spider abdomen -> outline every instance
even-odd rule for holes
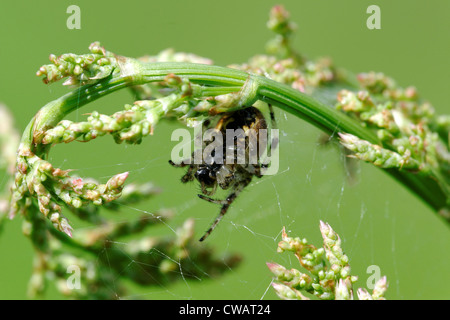
[[[215,139],[210,141],[203,141],[202,154],[207,148],[211,150],[207,160],[203,159],[201,163],[195,163],[195,151],[192,156],[187,173],[182,177],[182,182],[187,182],[196,179],[200,184],[202,194],[197,195],[202,199],[222,206],[219,215],[200,241],[204,240],[214,229],[233,202],[244,188],[249,185],[253,177],[262,177],[261,169],[268,167],[260,158],[261,151],[267,148],[265,144],[261,145],[262,138],[267,132],[267,123],[262,113],[255,107],[252,106],[235,111],[221,114],[219,119],[215,123],[208,119],[203,124],[204,128],[213,130],[222,135],[222,142],[218,143]],[[223,200],[214,199],[209,197],[215,194],[218,185],[223,190],[231,189],[229,195]],[[274,119],[272,109],[270,105],[272,125],[274,127]],[[182,167],[187,164],[176,165],[171,161],[171,165]],[[260,148],[259,153],[256,148]]]

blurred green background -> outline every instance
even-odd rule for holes
[[[416,85],[421,96],[431,102],[439,113],[449,113],[448,101],[450,33],[450,1],[436,1],[295,0],[275,1],[193,1],[49,1],[41,0],[33,2],[2,1],[0,5],[0,100],[11,108],[20,132],[43,105],[68,91],[58,83],[47,87],[34,74],[42,64],[46,64],[50,53],[86,53],[90,43],[98,40],[109,50],[122,55],[135,57],[158,52],[168,47],[212,58],[217,65],[246,62],[253,55],[264,52],[264,45],[272,35],[265,26],[270,8],[276,4],[284,4],[299,27],[295,39],[295,47],[309,57],[330,56],[337,65],[356,73],[370,70],[381,71],[394,78],[401,86]],[[293,255],[275,253],[282,227],[286,226],[291,235],[305,237],[317,245],[321,244],[319,220],[327,221],[340,234],[354,273],[361,278],[355,285],[366,287],[366,267],[376,264],[390,282],[387,299],[450,299],[450,231],[422,202],[381,171],[369,165],[361,164],[359,183],[351,187],[346,181],[340,158],[335,149],[322,147],[318,143],[319,131],[307,123],[276,110],[276,115],[281,133],[279,174],[256,181],[242,193],[206,243],[221,252],[239,252],[244,259],[241,265],[219,278],[177,283],[168,287],[134,288],[132,293],[143,299],[277,299],[270,285],[272,276],[264,263],[274,261],[289,267],[299,267]],[[92,176],[103,181],[117,172],[130,171],[129,182],[151,180],[163,188],[164,193],[151,201],[136,206],[121,214],[123,219],[137,218],[143,209],[151,212],[161,207],[175,208],[178,216],[169,224],[174,229],[189,217],[195,217],[197,237],[201,236],[218,212],[218,207],[197,198],[198,185],[183,185],[178,181],[184,171],[167,165],[174,142],[169,141],[174,124],[163,124],[139,146],[116,145],[107,137],[85,144],[59,145],[52,150],[51,162],[65,169],[76,169],[81,176]],[[31,271],[33,251],[30,242],[21,233],[22,217],[7,223],[0,240],[0,299],[24,299]],[[110,114],[133,100],[129,92],[118,92],[87,106],[71,115],[72,120],[85,120],[84,113],[96,110]],[[66,28],[67,6],[75,4],[81,8],[81,30],[70,30]],[[377,4],[381,9],[381,30],[367,30],[367,6]],[[51,287],[46,297],[57,299],[61,296]],[[155,231],[161,234],[173,232],[166,226]],[[74,219],[75,229],[84,225]]]

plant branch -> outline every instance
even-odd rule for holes
[[[41,109],[29,125],[22,138],[22,144],[27,145],[38,155],[44,156],[49,147],[43,147],[39,143],[43,133],[54,126],[68,114],[90,102],[123,88],[154,82],[163,81],[168,75],[173,74],[199,85],[204,92],[199,96],[213,96],[236,92],[249,82],[253,83],[253,92],[244,92],[248,101],[264,100],[314,125],[328,134],[333,135],[337,133],[348,133],[374,144],[381,145],[380,141],[374,133],[346,115],[293,88],[265,77],[230,68],[199,64],[179,62],[155,63],[142,63],[135,59],[125,58],[132,68],[112,75],[94,84],[87,84],[49,103]],[[425,201],[431,208],[437,211],[447,207],[449,192],[447,184],[436,174],[411,173],[405,170],[391,169],[383,169]]]

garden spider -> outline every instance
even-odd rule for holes
[[[262,153],[257,153],[257,159],[256,163],[252,163],[248,162],[250,150],[256,150],[252,141],[258,145],[262,136],[259,131],[262,129],[268,129],[266,121],[261,111],[254,106],[250,106],[236,111],[221,114],[216,124],[212,125],[210,120],[205,120],[202,127],[208,129],[213,129],[225,136],[227,129],[231,129],[235,130],[242,129],[244,134],[233,138],[234,140],[233,146],[228,146],[228,144],[222,143],[223,153],[223,161],[217,161],[213,160],[207,163],[203,160],[199,165],[194,163],[194,152],[189,160],[176,164],[169,159],[170,164],[175,167],[188,167],[187,173],[180,179],[184,183],[197,179],[200,184],[202,194],[197,194],[200,198],[209,202],[221,205],[222,206],[219,214],[210,227],[200,239],[199,241],[205,240],[212,232],[226,213],[233,202],[245,187],[249,185],[253,177],[261,178],[263,174],[261,170],[268,167],[268,164],[261,163],[260,154]],[[223,190],[231,189],[230,193],[224,200],[214,199],[210,197],[215,194],[218,185]],[[237,161],[238,146],[245,146],[245,162]],[[269,103],[269,106],[272,128],[276,127],[272,106]],[[267,151],[275,149],[278,143],[278,138],[272,138],[272,141]],[[232,150],[235,160],[230,162],[226,155],[227,148]],[[203,142],[203,149],[211,143],[213,141]],[[210,154],[214,157],[214,151]],[[251,137],[252,133],[254,135],[252,140]]]

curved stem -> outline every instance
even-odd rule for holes
[[[53,127],[69,113],[92,101],[123,88],[163,80],[169,73],[188,78],[191,82],[204,85],[204,95],[215,95],[235,92],[244,86],[247,81],[254,81],[256,89],[254,98],[268,102],[312,124],[331,135],[338,132],[349,133],[374,144],[380,143],[375,134],[344,114],[319,102],[311,97],[281,83],[256,75],[251,75],[243,71],[224,67],[187,63],[135,63],[134,75],[109,77],[93,85],[86,85],[51,102],[42,108],[30,123],[22,138],[22,143],[27,145],[39,155],[44,156],[48,148],[46,147],[40,149],[38,142],[41,135],[49,128]],[[448,193],[444,183],[434,176],[427,176],[394,169],[384,170],[416,194],[432,208],[437,211],[447,206]]]
[[[309,122],[328,134],[332,135],[338,132],[343,132],[350,133],[374,144],[378,144],[379,140],[374,133],[364,128],[358,123],[347,116],[343,113],[323,104],[309,96],[292,88],[266,78],[259,77],[258,81],[262,83],[258,92],[262,100],[271,103],[292,114]]]

